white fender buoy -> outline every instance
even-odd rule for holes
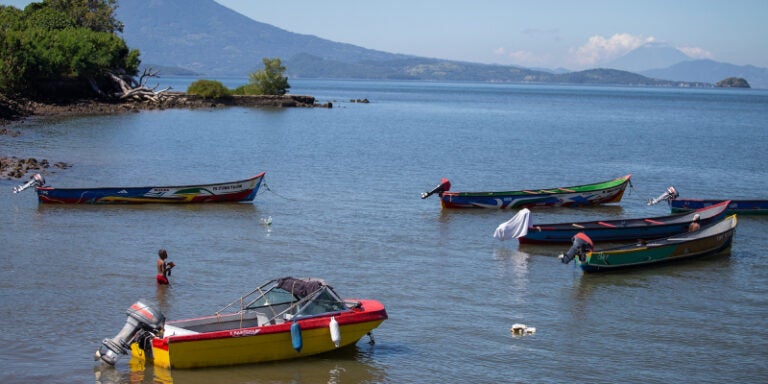
[[[332,315],[329,325],[330,333],[332,342],[334,343],[335,347],[339,347],[341,338],[339,325],[336,319]]]

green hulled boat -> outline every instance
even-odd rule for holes
[[[735,229],[737,225],[737,215],[731,215],[721,221],[702,228],[697,231],[681,233],[670,237],[659,239],[639,242],[635,244],[601,250],[592,250],[591,240],[581,232],[574,237],[573,245],[569,251],[559,256],[562,261],[566,263],[575,258],[577,264],[585,272],[595,272],[608,271],[688,259],[709,255],[724,253],[730,250]]]

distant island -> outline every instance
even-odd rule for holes
[[[734,77],[730,77],[716,83],[715,86],[722,88],[751,88],[749,84],[746,79]]]

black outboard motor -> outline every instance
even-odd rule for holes
[[[165,321],[164,315],[158,310],[140,301],[131,305],[127,312],[128,318],[122,330],[114,337],[110,339],[104,339],[101,346],[96,352],[94,356],[94,360],[101,360],[113,366],[121,355],[127,354],[132,343],[138,341],[146,342],[153,337],[161,337]]]
[[[44,186],[45,184],[45,180],[41,174],[37,173],[26,183],[13,188],[13,193],[18,193],[24,190],[33,186]]]
[[[662,201],[668,201],[668,202],[678,197],[679,197],[679,195],[675,188],[673,186],[669,186],[665,192],[654,199],[649,200],[647,204],[648,205],[654,205]]]
[[[568,264],[576,256],[578,256],[580,261],[585,261],[586,254],[593,249],[593,243],[591,239],[585,234],[582,232],[578,232],[572,239],[573,244],[571,248],[564,254],[560,254],[558,257],[564,264]]]
[[[432,190],[428,192],[424,192],[421,194],[421,198],[424,199],[436,193],[440,196],[442,196],[442,193],[450,190],[451,185],[450,181],[446,178],[443,178],[440,183],[439,185],[438,185]]]

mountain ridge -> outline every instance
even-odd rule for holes
[[[532,69],[516,66],[473,63],[390,53],[328,40],[312,35],[298,34],[249,18],[211,0],[134,0],[121,3],[116,12],[118,17],[124,24],[123,37],[131,48],[139,48],[143,65],[173,67],[207,76],[243,76],[261,69],[263,57],[279,57],[287,68],[286,75],[291,78],[381,79],[403,80],[507,82],[602,84],[659,86],[711,87],[713,83],[733,74],[709,81],[687,80],[666,77],[662,80],[646,76],[660,72],[634,73],[619,69],[600,68],[584,71],[569,72]]]
[[[667,44],[663,43],[650,42],[642,45],[628,52],[620,57],[609,62],[605,65],[606,67],[639,73],[645,70],[669,67],[677,63],[693,59],[678,49]]]
[[[288,58],[299,52],[322,53],[328,57],[347,61],[356,60],[381,60],[391,57],[404,56],[377,51],[342,43],[333,42],[315,36],[293,33],[265,23],[258,22],[219,4],[212,0],[133,0],[121,4],[117,9],[118,18],[125,24],[123,36],[128,44],[141,50],[143,62],[178,67],[200,73],[216,75],[242,75],[260,69],[262,57],[275,57]],[[169,23],[168,19],[176,20]]]

